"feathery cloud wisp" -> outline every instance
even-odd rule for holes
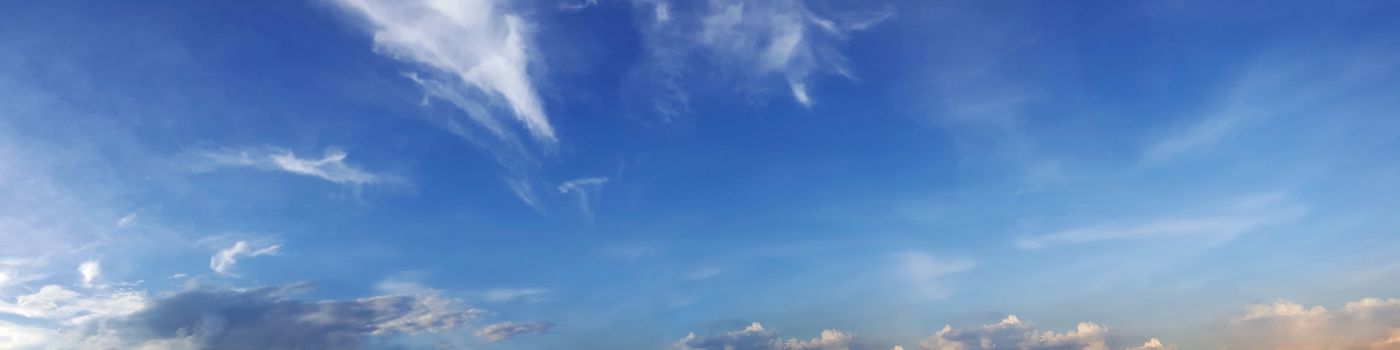
[[[1217,242],[1224,241],[1265,226],[1289,221],[1305,215],[1308,210],[1305,206],[1293,202],[1286,196],[1277,193],[1248,197],[1218,210],[1214,214],[1161,219],[1132,224],[1096,225],[1058,231],[1040,235],[1020,237],[1014,244],[1023,249],[1038,249],[1053,245],[1085,243],[1108,240],[1142,239],[1181,236],[1203,237]]]
[[[477,336],[491,342],[498,342],[507,340],[520,335],[536,335],[545,333],[552,329],[554,325],[548,322],[514,322],[508,321],[488,325],[479,329],[476,333]]]
[[[291,151],[274,147],[253,147],[244,149],[230,149],[218,151],[199,151],[194,153],[203,160],[192,167],[197,171],[205,171],[220,167],[248,167],[262,170],[277,171],[318,178],[341,185],[357,186],[387,182],[395,180],[394,176],[367,172],[345,162],[348,153],[334,148],[327,149],[325,156],[321,158],[299,158]]]
[[[240,256],[252,257],[277,254],[282,246],[276,244],[255,246],[247,241],[236,241],[232,246],[221,250],[212,256],[210,260],[210,269],[222,275],[230,275],[230,271],[237,261]]]

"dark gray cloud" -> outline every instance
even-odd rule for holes
[[[255,349],[295,349],[358,348],[371,338],[451,329],[464,326],[481,314],[479,310],[461,307],[455,300],[428,293],[374,297],[345,301],[325,301],[311,302],[292,299],[288,295],[305,286],[296,285],[285,287],[272,287],[244,290],[191,290],[152,301],[142,310],[125,317],[94,323],[82,331],[79,342],[86,347],[121,348],[145,347],[168,348]]]

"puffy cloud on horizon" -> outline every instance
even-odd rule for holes
[[[1330,310],[1322,306],[1309,307],[1293,302],[1282,300],[1267,304],[1248,305],[1244,312],[1229,319],[1226,325],[1225,343],[1232,349],[1258,350],[1347,349],[1400,349],[1400,299],[1365,298],[1360,300],[1346,303],[1340,309]]]
[[[699,336],[692,332],[672,346],[671,350],[850,350],[854,334],[834,329],[823,330],[819,337],[808,340],[803,340],[792,338],[784,339],[775,332],[766,329],[757,321],[742,330],[713,335]]]
[[[1117,332],[1106,326],[1090,322],[1079,323],[1076,329],[1061,333],[1037,330],[1030,324],[1023,322],[1013,314],[997,323],[968,328],[956,328],[946,326],[920,343],[922,349],[933,350],[1005,349],[1032,350],[1069,349],[1094,350],[1155,350],[1174,349],[1174,347],[1165,346],[1157,339],[1153,338],[1145,340],[1141,337]]]
[[[269,146],[240,149],[227,149],[215,151],[197,151],[193,153],[201,160],[195,162],[193,169],[200,172],[207,171],[222,167],[246,167],[269,171],[280,171],[305,176],[314,177],[341,185],[358,186],[398,181],[395,176],[368,172],[346,163],[347,153],[339,149],[329,148],[323,158],[299,158],[292,151]],[[124,217],[120,224],[127,221]]]
[[[220,250],[210,258],[210,269],[222,275],[230,275],[232,267],[237,263],[237,259],[241,256],[254,257],[268,255],[276,255],[279,251],[282,245],[274,244],[250,243],[247,241],[241,240],[236,242],[230,247]]]

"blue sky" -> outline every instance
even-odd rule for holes
[[[311,0],[101,3],[58,1],[0,3],[0,348],[143,348],[802,349],[1395,349],[1400,342],[1400,122],[1400,6],[1390,2],[1110,1],[1067,2],[734,0],[462,1]]]

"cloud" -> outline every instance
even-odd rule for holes
[[[940,298],[948,296],[950,292],[944,285],[943,278],[948,275],[968,270],[976,266],[974,262],[966,260],[953,260],[941,259],[927,254],[910,252],[901,255],[901,262],[905,278],[910,281],[915,290],[920,296],[928,298]]]
[[[694,15],[681,15],[672,10],[672,3],[664,1],[638,1],[652,7],[653,18],[642,26],[645,43],[653,60],[633,71],[633,91],[650,97],[641,103],[646,112],[658,114],[665,121],[673,120],[688,111],[689,95],[685,87],[695,85],[681,82],[690,78],[697,62],[706,65],[706,72],[735,77],[742,86],[767,86],[770,79],[781,81],[796,102],[810,108],[815,102],[810,91],[813,75],[821,72],[855,79],[838,47],[852,33],[865,30],[894,16],[894,11],[889,8],[872,11],[816,11],[804,2],[794,0],[755,2],[728,0],[711,0],[691,3]]]
[[[1308,207],[1293,202],[1285,195],[1273,193],[1247,197],[1218,209],[1215,213],[1193,216],[1180,216],[1127,224],[1102,224],[1068,229],[1040,235],[1020,237],[1014,244],[1023,249],[1040,249],[1048,246],[1068,244],[1077,244],[1109,240],[1121,240],[1175,237],[1198,237],[1215,242],[1222,242],[1265,226],[1291,221],[1305,215]]]
[[[551,323],[547,322],[526,322],[520,323],[507,321],[493,324],[483,327],[476,332],[476,336],[491,342],[498,342],[508,340],[519,335],[536,335],[546,333],[555,326]]]
[[[1243,312],[1229,319],[1226,323],[1225,345],[1232,349],[1252,350],[1333,349],[1400,349],[1400,299],[1365,298],[1360,300],[1346,303],[1340,309],[1330,310],[1321,306],[1310,307],[1284,300],[1266,304],[1248,305]]]
[[[431,293],[372,297],[346,301],[327,301],[309,302],[287,298],[304,286],[294,285],[283,287],[269,287],[245,290],[217,290],[201,289],[182,292],[152,301],[147,307],[129,315],[113,318],[72,331],[71,341],[78,347],[125,348],[152,347],[165,347],[237,349],[304,348],[355,348],[369,338],[442,331],[466,326],[481,314],[479,310],[463,307],[455,300]]]
[[[474,122],[498,138],[516,138],[504,125],[510,121],[482,107],[501,99],[508,105],[514,120],[524,126],[537,142],[553,145],[558,140],[533,85],[529,70],[532,52],[529,23],[519,16],[506,12],[495,0],[433,1],[339,0],[339,4],[361,17],[372,32],[376,51],[399,60],[422,65],[424,72],[413,76],[431,95],[454,104]]]
[[[269,171],[280,171],[305,176],[314,177],[341,185],[358,186],[396,181],[397,177],[367,172],[345,162],[348,153],[334,148],[327,149],[323,158],[299,158],[291,151],[274,147],[266,146],[241,149],[230,149],[215,151],[197,151],[193,153],[202,160],[192,167],[197,171],[207,171],[222,167],[247,167]]]
[[[997,323],[962,329],[946,326],[920,343],[921,348],[928,350],[1001,349],[1034,350],[1066,349],[1105,350],[1115,349],[1126,350],[1172,349],[1154,338],[1145,340],[1140,337],[1118,332],[1106,326],[1090,322],[1079,323],[1076,329],[1065,332],[1044,331],[1038,330],[1030,324],[1023,322],[1016,316],[1011,315]]]
[[[671,350],[850,350],[855,335],[850,333],[834,329],[823,330],[819,337],[808,340],[802,340],[793,338],[783,339],[775,332],[766,329],[759,323],[755,322],[742,330],[704,336],[699,336],[692,332],[674,344]]]
[[[90,260],[83,263],[79,266],[78,270],[82,277],[82,282],[83,286],[92,286],[92,282],[101,274],[101,267],[99,261],[95,260]]]
[[[577,198],[580,209],[584,216],[591,219],[593,216],[592,205],[592,201],[596,200],[601,191],[603,186],[608,182],[608,178],[600,177],[592,177],[588,178],[580,178],[567,181],[560,184],[557,189],[560,194],[572,194]]]
[[[247,241],[240,240],[236,242],[231,246],[221,250],[215,254],[210,259],[210,269],[222,275],[230,275],[230,269],[237,263],[237,259],[241,256],[252,257],[267,255],[273,255],[279,252],[281,245],[273,244],[251,244]]]
[[[477,299],[489,302],[533,301],[539,300],[553,292],[551,290],[542,288],[496,288],[474,293]]]
[[[33,293],[15,297],[14,302],[0,301],[0,314],[9,314],[31,319],[58,321],[67,325],[76,325],[95,319],[125,315],[139,310],[145,306],[146,300],[144,293],[127,290],[99,291],[87,293],[72,290],[56,285],[46,285]]]
[[[120,218],[117,222],[117,227],[125,227],[129,225],[134,222],[138,218],[138,214],[136,212],[132,212]]]

